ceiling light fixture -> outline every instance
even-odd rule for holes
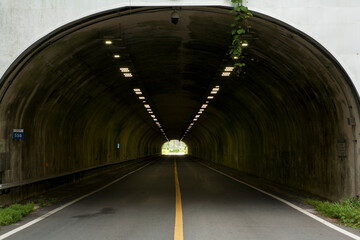
[[[233,71],[234,67],[225,67],[225,71],[224,69],[225,72],[229,72]]]
[[[124,73],[124,76],[127,77],[132,77],[134,76],[130,73]]]
[[[120,55],[118,54],[114,54],[114,58],[120,58]]]
[[[129,73],[130,72],[129,68],[123,67],[119,69],[121,70],[120,71],[124,73]]]
[[[106,40],[105,43],[107,45],[111,45],[112,43],[112,41],[110,40]]]
[[[230,76],[231,72],[223,72],[221,76]]]

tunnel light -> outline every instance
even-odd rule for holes
[[[242,45],[243,47],[247,47],[249,45],[247,44],[249,43],[246,42],[242,43]]]
[[[215,97],[213,96],[208,96],[207,99],[213,99]]]
[[[120,71],[124,73],[129,73],[130,72],[129,68],[123,67],[119,69],[121,70]]]
[[[142,100],[146,98],[143,96],[139,96],[139,100],[140,99]]]
[[[217,94],[217,91],[211,91],[211,94]]]
[[[193,121],[197,121],[199,119],[195,118],[194,117]]]
[[[202,114],[202,111],[199,111],[198,114]]]
[[[151,115],[152,118],[156,118],[156,116],[155,115]]]
[[[111,45],[113,42],[110,40],[106,40],[105,43],[107,45]]]
[[[148,109],[150,108],[150,105],[149,104],[145,104],[144,107]]]
[[[138,88],[134,88],[136,89],[133,89],[136,94],[141,95],[142,93],[140,89]]]
[[[114,56],[113,54],[114,58],[120,58],[120,55],[118,54],[114,54]]]
[[[195,118],[199,118],[200,116],[201,115],[196,115]]]
[[[152,110],[151,109],[147,109],[148,112],[151,113],[152,113]]]
[[[229,72],[233,71],[234,67],[225,67],[225,71],[224,69],[225,72]]]
[[[156,118],[152,119],[156,122],[157,122],[157,119]]]
[[[153,112],[151,111],[149,111],[149,114],[153,114]]]
[[[234,56],[233,59],[240,59],[236,56]]]
[[[124,73],[124,76],[128,78],[128,77],[132,77],[134,76],[130,73]]]
[[[144,103],[146,103],[146,101],[141,101]]]
[[[231,72],[223,72],[221,76],[230,76]]]
[[[201,108],[204,109],[207,107],[207,104],[203,104]]]
[[[220,88],[218,86],[216,87],[215,87],[211,90],[213,91],[217,91],[215,92],[219,91]]]
[[[204,102],[208,104],[210,102],[208,101]]]

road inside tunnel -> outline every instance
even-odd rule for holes
[[[54,239],[152,239],[181,240],[174,235],[175,216],[176,198],[175,172],[174,168],[175,160],[181,194],[183,225],[183,239],[203,240],[234,239],[258,239],[289,240],[294,239],[311,240],[316,239],[337,240],[354,239],[334,230],[279,201],[216,172],[202,165],[188,157],[163,157],[154,161],[149,165],[106,188],[71,205],[52,215],[6,238],[7,239],[25,239],[29,240]],[[0,231],[0,238],[3,239],[4,233]]]

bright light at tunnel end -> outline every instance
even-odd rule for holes
[[[173,140],[169,141],[169,140],[163,144],[162,149],[162,155],[184,155],[188,154],[188,148],[186,144],[180,140]]]

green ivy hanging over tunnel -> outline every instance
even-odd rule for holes
[[[243,53],[243,47],[248,45],[248,41],[244,40],[242,35],[246,33],[247,31],[245,27],[244,28],[245,22],[246,20],[252,16],[252,13],[250,13],[247,7],[243,5],[243,0],[230,0],[233,4],[233,8],[232,12],[235,12],[236,14],[234,18],[234,23],[231,24],[232,30],[233,41],[232,42],[232,47],[229,53],[234,61],[234,69],[235,73],[239,75],[242,69],[245,65],[246,64],[241,61],[242,51]]]

